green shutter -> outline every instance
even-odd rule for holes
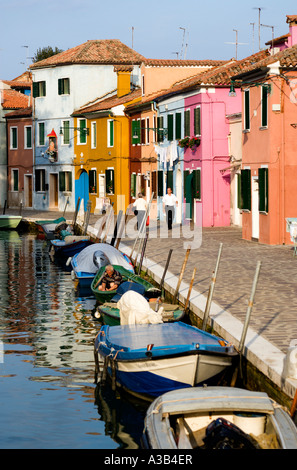
[[[136,197],[136,175],[137,174],[133,173],[131,175],[131,192],[130,190],[131,197]]]
[[[63,81],[62,79],[58,79],[58,93],[59,95],[63,94]]]
[[[46,96],[46,83],[44,80],[42,83],[41,81],[42,87],[42,96]]]
[[[31,148],[32,146],[32,129],[31,127],[27,127],[26,130],[27,148]]]
[[[157,192],[158,190],[158,196],[163,196],[163,172],[162,170],[158,170],[158,187]]]
[[[258,170],[259,182],[259,211],[262,212],[268,212],[268,168],[259,168]]]
[[[164,123],[164,119],[163,116],[159,116],[157,119],[157,140],[158,142],[162,142],[164,139],[164,135],[162,131],[163,127],[164,129],[163,121]]]
[[[109,121],[109,146],[112,147],[113,147],[114,143],[114,121],[110,120],[112,121]]]
[[[170,188],[172,189],[172,192],[174,192],[173,189],[173,172],[172,170],[168,170],[167,172],[166,185],[167,189]]]
[[[39,145],[44,145],[45,143],[45,136],[44,127],[44,123],[42,122],[43,123],[39,123]]]
[[[65,172],[63,171],[64,172],[59,172],[59,189],[60,191],[64,191],[66,190],[65,179],[66,179],[65,176]]]
[[[201,199],[201,170],[199,169],[197,169],[193,171],[193,197],[196,199]]]
[[[167,137],[169,141],[172,141],[173,139],[173,116],[174,115],[170,114],[167,116],[168,122],[168,133]]]
[[[251,210],[251,173],[250,169],[245,169],[241,170],[241,188],[242,208],[244,210]]]
[[[187,177],[189,174],[189,170],[184,170],[183,177],[184,194],[184,198],[186,198],[186,181]]]
[[[85,131],[86,125],[86,121],[87,120],[83,119],[79,121],[80,134],[80,138],[79,140],[82,144],[86,143],[86,129]]]
[[[70,134],[69,121],[64,121],[63,124],[63,144],[69,144],[70,142]]]
[[[193,195],[193,172],[189,174],[188,174],[186,178],[185,192],[186,194],[186,219],[192,219],[192,215]]]
[[[239,172],[237,175],[237,207],[238,209],[242,209],[242,205],[241,188],[241,175]]]
[[[181,114],[180,112],[175,114],[175,138],[177,139],[181,139]]]
[[[200,136],[201,134],[201,127],[200,112],[201,108],[199,107],[198,107],[194,109],[194,132],[195,136]]]
[[[244,114],[245,118],[244,127],[247,131],[248,130],[250,129],[250,101],[249,90],[246,90],[244,93]]]
[[[262,127],[266,127],[268,123],[268,87],[269,86],[265,85],[263,86],[262,87],[262,95],[261,112],[262,110],[261,123]]]
[[[12,128],[12,148],[15,149],[17,148],[17,128]]]
[[[186,110],[184,113],[184,136],[190,136],[190,110]]]
[[[33,97],[35,98],[39,96],[39,83],[37,82],[33,82]]]
[[[138,120],[132,120],[132,144],[140,144],[140,121]]]

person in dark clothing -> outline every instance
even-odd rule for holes
[[[109,291],[116,290],[121,283],[122,281],[122,277],[120,273],[114,269],[112,265],[107,265],[105,269],[105,273],[102,278],[97,283],[95,287],[95,289],[100,282],[101,282],[98,289],[101,291]]]

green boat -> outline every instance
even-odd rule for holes
[[[0,229],[4,230],[9,229],[13,229],[17,228],[22,219],[22,216],[11,215],[7,215],[3,214],[4,215],[0,215]]]
[[[149,282],[140,276],[133,273],[127,270],[123,267],[119,265],[113,265],[114,269],[120,273],[122,277],[122,282],[129,281],[138,284],[142,285],[145,289],[145,296],[152,298],[160,296],[161,291],[155,287]],[[100,304],[104,304],[106,302],[110,302],[112,298],[117,294],[117,290],[109,291],[100,291],[97,285],[96,289],[95,287],[97,283],[103,276],[105,272],[105,265],[98,270],[91,284],[91,289],[96,299]]]
[[[111,302],[107,302],[97,308],[99,309],[95,313],[95,318],[103,321],[106,325],[113,326],[120,325],[120,311],[116,303]],[[159,303],[158,308],[163,306],[162,318],[163,322],[170,322],[181,321],[186,312],[177,305],[166,303]],[[156,306],[156,302],[150,302],[149,305],[151,309],[155,311]]]

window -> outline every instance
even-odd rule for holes
[[[12,191],[18,192],[19,188],[19,170],[17,169],[12,169]]]
[[[250,130],[250,94],[249,90],[245,90],[244,93],[244,130]]]
[[[66,121],[62,121],[62,145],[69,145],[70,141],[70,121],[68,120],[64,120]]]
[[[146,120],[146,143],[149,144],[150,140],[150,126],[149,117],[147,117]]]
[[[45,127],[44,122],[40,122],[39,124],[38,122],[38,145],[40,146],[44,146],[45,144]]]
[[[107,169],[106,168],[105,173],[106,192],[107,196],[109,194],[114,194],[114,169]]]
[[[24,140],[25,140],[24,144],[24,148],[27,149],[31,149],[32,147],[32,126],[25,126],[24,129]]]
[[[186,110],[184,113],[184,136],[190,136],[190,110]]]
[[[251,170],[249,169],[242,169],[241,172],[241,200],[242,210],[245,210],[250,211],[251,209]]]
[[[192,179],[193,187],[193,198],[201,200],[201,169],[195,169],[197,170],[193,170],[193,181]]]
[[[70,171],[61,171],[63,172],[59,172],[59,190],[63,192],[72,192],[72,172]]]
[[[157,195],[159,196],[163,196],[163,172],[162,170],[158,170],[158,193]]]
[[[145,119],[143,119],[139,122],[141,122],[141,143],[144,144],[146,143],[146,134],[145,123]]]
[[[86,119],[79,119],[78,122],[79,131],[78,132],[78,144],[86,144],[87,139],[86,136],[87,135],[86,128]]]
[[[10,130],[10,149],[17,149],[18,147],[18,128],[16,127],[11,127]]]
[[[89,170],[89,193],[94,194],[98,193],[97,192],[97,173],[96,169],[93,169]]]
[[[268,213],[268,168],[259,168],[258,170],[259,182],[259,211],[262,212]]]
[[[261,91],[262,95],[261,100],[261,127],[267,127],[268,123],[268,87],[269,86],[265,85],[261,87]]]
[[[107,123],[107,146],[109,147],[113,147],[114,145],[114,120],[108,120]]]
[[[34,98],[41,97],[45,97],[46,95],[46,82],[44,81],[40,81],[38,82],[34,82],[33,85],[33,96]]]
[[[41,170],[35,170],[35,190],[36,192],[41,191],[45,191],[45,170],[43,169],[39,169]]]
[[[173,141],[174,138],[173,133],[173,124],[174,126],[173,118],[173,114],[168,114],[167,118],[168,126],[168,133],[167,137],[169,141]]]
[[[140,120],[132,120],[132,144],[137,145],[135,144],[140,144],[141,135],[140,128]]]
[[[181,139],[181,113],[179,112],[175,114],[175,138],[177,139]]]
[[[152,174],[152,181],[151,179],[152,189],[152,193],[155,200],[157,196],[157,173],[156,171],[152,171],[151,176]]]
[[[97,144],[97,129],[96,122],[92,122],[91,125],[91,148],[96,148]]]
[[[59,95],[70,94],[70,79],[68,78],[60,78],[62,79],[58,79],[58,93]]]
[[[166,189],[171,188],[172,190],[172,192],[174,192],[173,187],[173,172],[172,170],[168,170],[167,172],[166,183]]]
[[[194,135],[196,136],[200,136],[201,134],[201,110],[200,106],[194,109]]]
[[[164,139],[163,128],[164,130],[164,118],[163,116],[159,116],[158,118],[157,116],[157,140],[158,142],[162,142]]]

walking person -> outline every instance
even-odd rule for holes
[[[172,223],[174,219],[175,211],[175,207],[177,207],[178,203],[176,196],[172,193],[172,190],[169,186],[167,189],[167,193],[163,198],[163,210],[166,214],[166,218],[167,222],[168,230],[172,230]]]
[[[142,192],[138,193],[138,197],[134,203],[133,202],[134,213],[137,217],[137,230],[140,230],[143,218],[145,217],[147,207],[147,203],[143,196]]]

